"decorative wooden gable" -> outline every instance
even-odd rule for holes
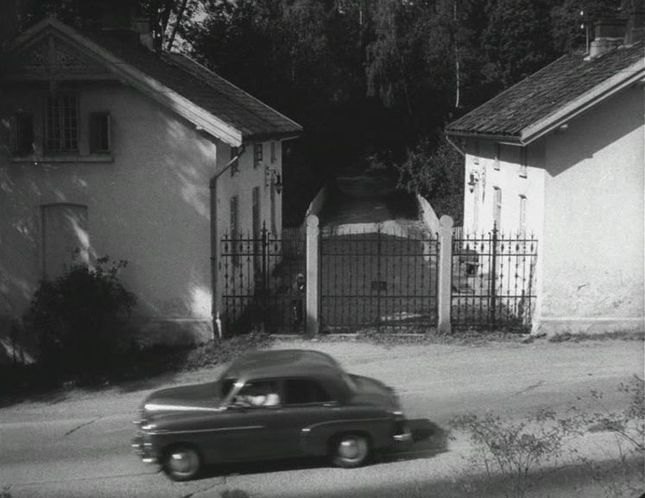
[[[97,59],[80,48],[75,44],[52,32],[46,32],[24,45],[16,49],[7,56],[4,73],[5,78],[11,80],[43,80],[47,81],[113,79],[114,75]]]

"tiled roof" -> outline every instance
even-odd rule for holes
[[[83,35],[110,52],[116,57],[167,87],[240,131],[245,139],[268,137],[293,136],[303,132],[300,125],[234,85],[220,76],[182,54],[174,53],[164,53],[159,55],[151,51],[132,38],[107,32],[84,32]]]
[[[582,53],[565,55],[448,125],[446,129],[446,134],[489,135],[497,135],[507,137],[520,137],[523,130],[541,120],[547,118],[567,104],[593,89],[604,81],[627,69],[645,57],[645,45],[640,42],[629,47],[622,47],[587,61]]]

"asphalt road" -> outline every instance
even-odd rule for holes
[[[189,483],[172,483],[154,467],[141,463],[129,449],[137,405],[150,390],[165,385],[207,380],[218,374],[216,368],[93,392],[71,391],[0,409],[0,492],[5,485],[12,497],[100,496],[211,497],[418,496],[455,496],[467,467],[466,460],[471,449],[465,438],[447,439],[448,422],[457,414],[494,411],[512,419],[522,419],[537,408],[549,407],[562,411],[594,389],[605,393],[601,403],[581,407],[592,411],[614,409],[625,402],[615,388],[634,374],[643,375],[643,344],[635,341],[598,341],[577,343],[490,344],[483,346],[434,345],[385,347],[354,343],[289,343],[276,346],[317,348],[333,354],[349,371],[381,379],[397,389],[419,440],[408,452],[385,455],[364,468],[349,470],[331,468],[319,461],[260,463],[209,469],[203,478]],[[574,488],[578,496],[605,496],[579,469],[566,468],[543,480],[544,487],[534,496],[570,496]],[[602,458],[606,447],[601,434],[590,436],[583,450]]]

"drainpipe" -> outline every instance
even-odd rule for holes
[[[236,156],[231,159],[228,163],[209,180],[210,198],[211,234],[211,283],[212,293],[211,306],[213,333],[213,338],[217,337],[222,340],[222,332],[219,311],[217,308],[218,296],[218,291],[217,280],[218,272],[217,268],[218,262],[217,258],[218,250],[218,224],[217,201],[217,182],[220,176],[239,160],[245,150],[245,145],[242,143]]]
[[[465,152],[452,140],[448,134],[445,134],[445,137],[449,144],[460,154],[464,157],[465,157]]]

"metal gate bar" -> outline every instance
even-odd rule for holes
[[[321,329],[331,332],[351,332],[361,330],[375,330],[381,332],[425,332],[436,325],[437,315],[437,279],[438,247],[437,240],[428,235],[392,235],[379,230],[372,233],[335,234],[330,231],[322,231],[320,241],[320,304]]]
[[[537,261],[537,239],[531,235],[505,236],[494,227],[490,233],[481,235],[464,234],[453,237],[452,285],[451,304],[452,308],[451,319],[453,328],[468,328],[525,332],[530,329],[535,300],[535,269]]]

